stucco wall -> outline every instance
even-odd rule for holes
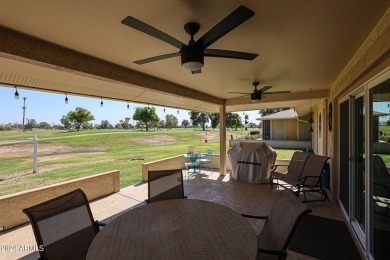
[[[333,84],[330,89],[330,97],[329,101],[333,104],[332,122],[333,130],[327,132],[327,155],[332,157],[331,168],[331,184],[333,196],[337,200],[339,196],[338,192],[339,178],[339,139],[344,137],[339,137],[339,121],[344,119],[339,118],[339,101],[349,94],[361,87],[367,82],[374,78],[386,69],[390,67],[390,7],[365,41],[346,66]]]
[[[298,136],[297,130],[298,127],[297,122],[299,122],[295,119],[290,119],[286,120],[286,140],[297,140]]]

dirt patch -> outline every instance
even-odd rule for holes
[[[159,145],[162,144],[171,144],[177,142],[177,138],[173,136],[165,135],[155,135],[145,138],[136,138],[132,140],[134,141],[141,144]]]
[[[55,160],[62,159],[72,158],[80,156],[97,155],[105,154],[105,152],[89,152],[87,153],[75,153],[63,154],[46,156],[42,156],[38,157],[38,162],[43,162]]]
[[[107,159],[103,160],[100,160],[88,162],[72,163],[55,164],[51,165],[38,167],[38,173],[34,174],[38,174],[54,170],[59,168],[63,168],[66,167],[66,168],[78,166],[85,166],[98,163],[106,163],[115,161],[115,159]],[[33,174],[32,169],[31,170],[27,170],[14,173],[8,175],[4,175],[0,178],[3,180],[13,179],[14,178]]]
[[[13,158],[18,157],[33,156],[34,151],[34,147],[32,143],[23,143],[25,144],[20,144],[10,145],[0,146],[0,158]],[[48,154],[61,151],[62,152],[67,153],[65,152],[69,152],[73,149],[72,148],[64,145],[60,145],[56,144],[57,145],[45,144],[42,144],[38,145],[38,153],[41,154]]]
[[[207,132],[199,134],[198,135],[201,140],[206,140],[204,139],[210,140],[214,140],[219,139],[219,135],[218,133],[210,132]]]
[[[21,144],[8,145],[0,146],[0,158],[8,158],[33,157],[34,151],[34,147],[32,143],[25,143]],[[56,153],[60,153],[62,154],[57,156],[68,156],[66,155],[62,155],[76,150],[79,152],[82,148],[82,150],[91,151],[91,150],[96,151],[101,151],[105,149],[104,147],[95,147],[91,148],[77,147],[73,147],[64,145],[56,144],[38,144],[38,156],[46,155]],[[68,157],[63,157],[66,158]]]

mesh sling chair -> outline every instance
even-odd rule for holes
[[[294,181],[288,182],[297,188],[296,193],[297,197],[301,193],[303,193],[305,202],[322,201],[326,200],[330,201],[326,192],[323,188],[323,183],[324,169],[327,162],[330,158],[329,157],[311,154],[307,158],[306,162],[301,175],[298,181],[292,180]],[[321,198],[318,200],[307,200],[306,195],[307,192],[316,192],[321,194]]]
[[[279,166],[286,166],[284,165],[275,165],[271,167],[271,169],[270,183],[272,189],[274,185],[280,185],[278,180],[283,180],[284,178],[288,178],[297,179],[300,177],[305,164],[307,158],[309,154],[307,153],[295,151],[293,155],[287,169],[287,172],[278,172],[276,171]]]
[[[373,199],[375,203],[374,208],[375,212],[385,216],[390,216],[390,175],[386,166],[382,158],[378,155],[373,155],[373,173],[374,171],[373,178]]]
[[[210,168],[213,174],[213,169],[212,160],[213,150],[207,149],[206,151],[205,158],[201,158],[197,159],[197,162],[200,162],[201,166],[202,167],[206,167],[207,172],[208,170],[209,172]]]
[[[307,205],[303,203],[289,190],[284,190],[277,194],[274,203],[268,216],[257,216],[242,214],[245,217],[257,219],[264,219],[266,220],[263,228],[261,232],[258,236],[258,247],[259,245],[258,256],[259,259],[285,259],[287,255],[287,249],[297,227],[303,216],[304,216],[312,211]]]
[[[44,250],[40,252],[41,258],[46,259],[85,259],[89,247],[92,241],[99,230],[99,225],[104,226],[105,224],[94,221],[86,195],[80,188],[71,192],[23,210],[24,213],[29,217],[34,233],[38,247],[43,246]]]
[[[170,199],[176,199],[185,198],[184,193],[183,178],[182,169],[173,169],[175,170],[170,170],[148,171],[148,198],[146,201],[147,203]]]

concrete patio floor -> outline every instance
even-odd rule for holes
[[[221,176],[215,170],[213,173],[203,171],[203,178],[191,177],[189,181],[185,176],[184,186],[185,194],[189,199],[197,199],[215,202],[229,207],[240,213],[256,215],[267,215],[272,205],[275,194],[279,191],[270,188],[269,184],[257,185],[230,179],[229,175]],[[122,189],[117,193],[107,196],[91,202],[90,204],[94,219],[107,223],[124,212],[136,207],[144,204],[147,197],[147,183],[140,183]],[[33,232],[30,224],[26,224],[2,233],[0,237],[0,246],[6,246],[24,245],[32,247],[36,244]],[[335,202],[322,202],[320,203],[308,203],[308,206],[313,210],[312,214],[315,215],[340,220],[344,220],[339,208]],[[32,252],[27,250],[8,251],[0,249],[0,259],[35,259],[40,255],[36,252]],[[257,235],[261,232],[264,221],[248,219],[248,220],[255,230]],[[288,259],[314,259],[314,258],[291,251],[289,251]]]

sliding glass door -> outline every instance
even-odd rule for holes
[[[339,201],[366,255],[373,259],[390,259],[390,248],[389,244],[390,238],[390,69],[346,97],[339,104],[339,150],[340,154],[339,160],[340,164],[339,171]]]
[[[368,179],[371,191],[369,199],[370,207],[370,252],[375,259],[390,259],[390,180],[390,173],[389,175],[390,164],[390,78],[376,85],[370,89],[370,115],[371,121],[370,148],[371,152],[370,161],[370,175]]]

